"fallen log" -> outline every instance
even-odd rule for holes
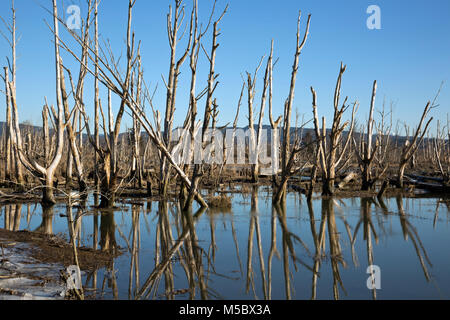
[[[357,174],[355,172],[351,172],[345,176],[343,180],[338,184],[338,189],[343,189],[348,183],[356,178]]]
[[[410,174],[405,174],[405,177],[408,177],[417,181],[418,181],[422,182],[429,181],[439,182],[443,184],[447,181],[446,180],[442,178],[431,177],[418,175]]]
[[[450,193],[450,186],[435,183],[425,182],[413,179],[405,176],[406,180],[406,181],[409,185],[413,185],[415,188],[424,190],[437,193]]]

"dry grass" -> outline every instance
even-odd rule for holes
[[[232,204],[231,197],[228,196],[224,194],[222,194],[218,196],[214,196],[207,199],[208,206],[211,208],[231,208],[232,206]]]

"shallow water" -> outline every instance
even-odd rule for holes
[[[449,206],[435,198],[388,198],[381,204],[367,198],[335,199],[314,199],[311,204],[297,194],[289,192],[284,208],[272,208],[271,191],[263,186],[249,194],[232,192],[233,206],[229,212],[197,211],[188,216],[181,214],[176,203],[150,202],[143,200],[131,200],[113,212],[101,213],[93,209],[94,198],[90,197],[87,203],[73,208],[73,214],[78,217],[77,233],[79,245],[106,249],[121,248],[126,252],[112,261],[109,267],[84,276],[83,283],[88,293],[95,293],[98,299],[191,299],[399,299],[450,299],[450,250],[446,249],[450,241]],[[36,230],[60,235],[69,240],[67,208],[64,204],[44,211],[39,204],[16,204],[0,207],[0,227],[11,230]],[[375,281],[382,289],[369,289],[367,283],[370,276],[367,272],[368,265],[379,266]]]

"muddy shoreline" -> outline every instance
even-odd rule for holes
[[[53,235],[49,235],[37,232],[21,231],[16,232],[0,229],[0,300],[55,300],[72,298],[65,295],[66,285],[61,275],[69,266],[74,265],[73,249],[65,240]],[[110,251],[95,250],[90,248],[80,247],[77,251],[80,268],[82,273],[94,271],[109,265],[123,252],[118,250]]]
[[[74,264],[73,250],[71,245],[64,240],[54,235],[49,235],[37,232],[21,231],[14,232],[2,229],[0,229],[0,239],[18,242],[19,243],[26,243],[31,245],[31,257],[43,263],[59,263],[66,267]],[[86,271],[92,271],[109,265],[115,257],[119,256],[122,252],[118,250],[116,251],[104,251],[83,247],[79,247],[77,250],[80,267],[81,270]]]

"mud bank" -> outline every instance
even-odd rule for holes
[[[24,231],[14,232],[0,229],[0,300],[51,300],[65,299],[65,292],[66,286],[65,282],[61,277],[61,271],[65,271],[67,267],[74,264],[72,247],[64,240],[52,235]],[[82,272],[94,270],[108,266],[121,252],[107,252],[84,248],[78,248],[78,258]]]

